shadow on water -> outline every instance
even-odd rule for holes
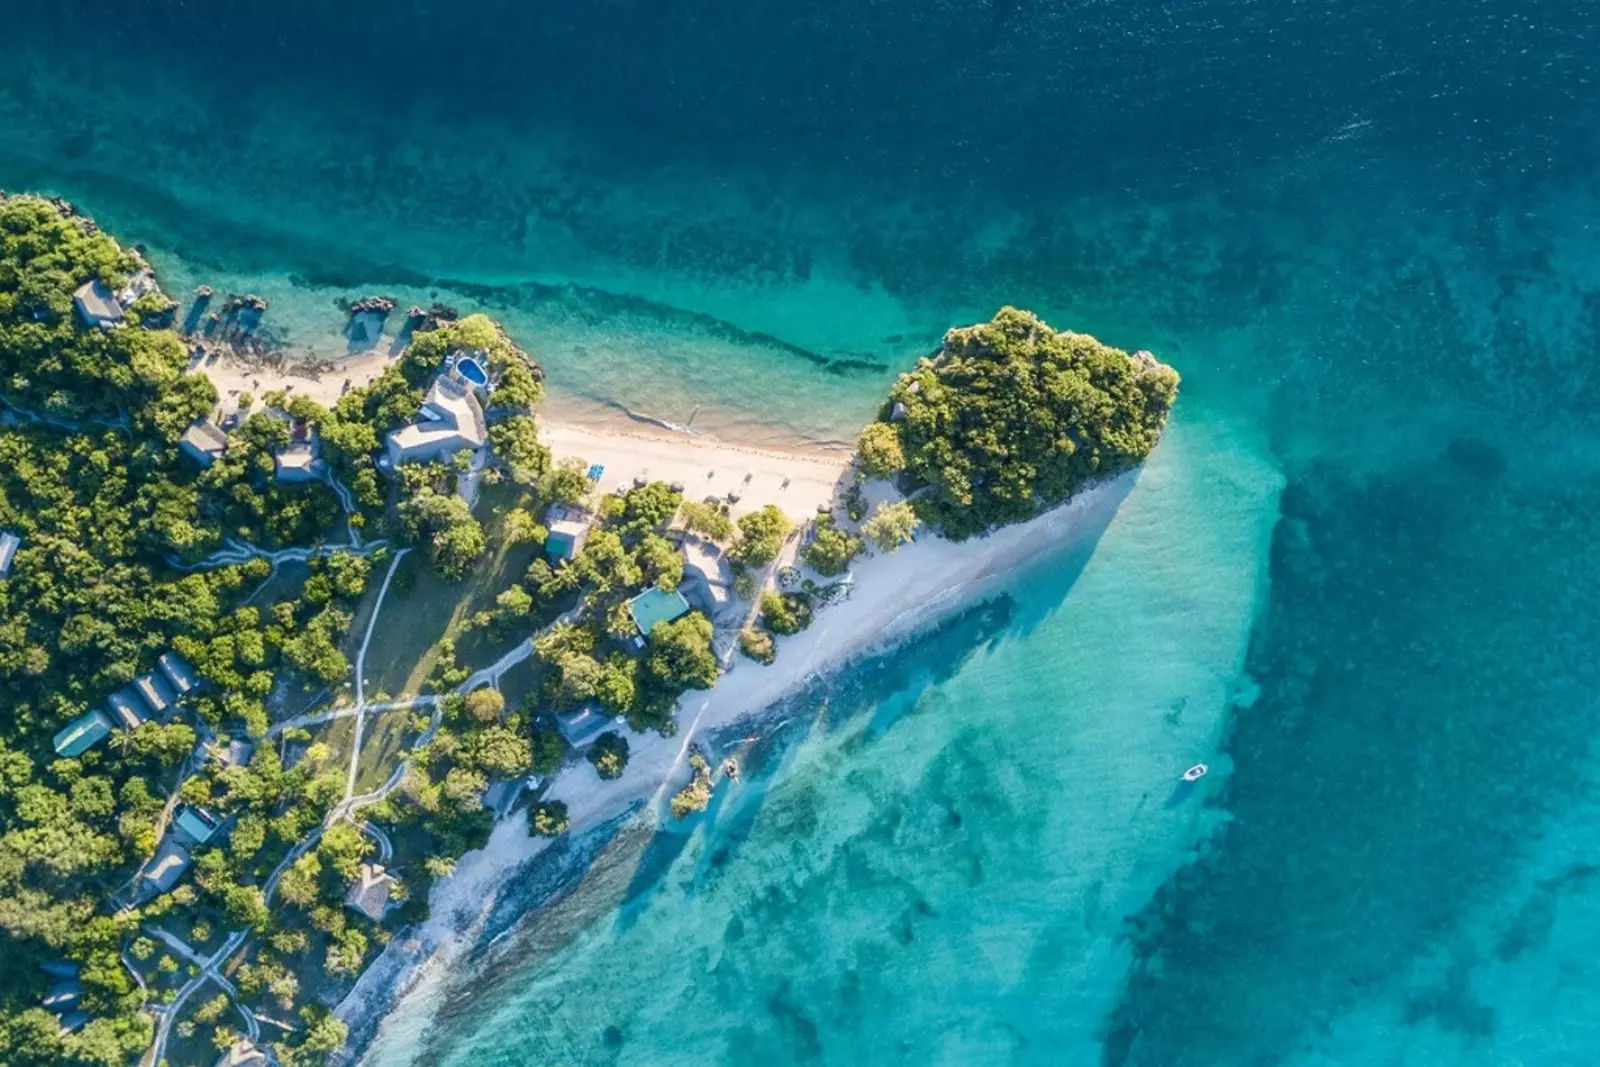
[[[928,708],[929,700],[979,653],[992,652],[1004,639],[1028,636],[1058,608],[1083,571],[1112,518],[1136,482],[1137,474],[1119,480],[1088,521],[1094,524],[1064,552],[1027,563],[1011,580],[1015,586],[1026,580],[1030,595],[1021,599],[1002,592],[969,607],[912,640],[814,681],[767,712],[765,719],[778,725],[758,732],[737,723],[708,735],[704,748],[714,767],[726,756],[739,752],[742,771],[737,803],[729,801],[728,782],[720,785],[707,811],[689,821],[661,829],[646,849],[627,894],[629,906],[616,920],[621,931],[641,918],[651,897],[695,832],[705,835],[708,847],[694,878],[712,877],[733,858],[753,831],[772,783],[780,779],[807,739],[822,733],[850,731],[866,716],[867,727],[843,738],[837,755],[842,759],[886,734],[900,719]],[[753,732],[761,735],[746,751],[738,752]]]
[[[873,716],[868,730],[844,740],[840,757],[870,742],[889,728],[893,720],[881,720],[874,714],[888,705],[898,709],[893,718],[911,713],[924,696],[957,675],[971,657],[990,647],[1008,631],[1016,617],[1015,600],[1004,595],[970,608],[910,645],[864,661],[850,670],[813,684],[771,710],[780,721],[743,753],[737,801],[728,782],[720,783],[706,811],[688,820],[676,821],[656,832],[642,854],[625,895],[627,904],[615,919],[619,933],[637,922],[696,833],[705,837],[707,848],[692,881],[710,878],[730,862],[753,831],[772,783],[781,778],[806,740],[818,734],[846,730],[865,716]],[[750,730],[748,726],[718,732],[707,739],[707,755],[715,766]]]
[[[742,781],[735,789],[723,782],[706,813],[661,830],[627,815],[576,842],[545,852],[510,882],[521,887],[495,905],[494,917],[475,950],[476,963],[463,966],[452,978],[452,989],[418,1046],[416,1062],[429,1062],[453,1033],[471,1032],[491,1018],[507,999],[526,994],[526,983],[542,963],[582,933],[609,919],[613,935],[628,930],[665,896],[663,890],[699,837],[705,838],[694,871],[681,872],[690,893],[712,886],[754,834],[768,796],[795,763],[807,739],[836,733],[839,761],[873,743],[909,715],[938,712],[943,702],[941,688],[973,660],[1010,638],[1032,632],[1060,603],[1082,572],[1137,476],[1122,478],[1082,520],[1070,550],[1038,556],[1007,576],[992,594],[891,649],[857,661],[767,709],[755,724],[748,721],[702,735],[702,746],[714,765],[727,753],[740,753]],[[1029,596],[1019,599],[1009,591],[1025,586]]]

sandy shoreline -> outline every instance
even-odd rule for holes
[[[543,404],[537,414],[541,439],[558,459],[575,458],[605,468],[598,484],[602,492],[632,485],[636,477],[682,484],[687,498],[738,499],[729,508],[734,517],[773,503],[797,520],[804,520],[834,500],[848,471],[853,452],[847,447],[783,443],[778,447],[748,428],[724,427],[722,434],[676,426],[602,405],[568,398]],[[392,359],[377,351],[351,357],[333,371],[318,375],[305,365],[264,366],[226,354],[197,367],[217,388],[224,411],[234,407],[241,392],[257,400],[266,392],[283,389],[331,408],[345,390],[346,380],[355,388],[379,376]],[[728,429],[745,433],[729,437]]]
[[[546,794],[567,804],[571,835],[585,834],[638,805],[654,809],[688,779],[688,745],[710,732],[753,719],[806,684],[942,621],[999,584],[999,580],[1040,557],[1090,543],[1112,519],[1136,476],[1130,474],[1078,494],[1072,501],[1028,523],[1004,528],[983,538],[956,544],[930,534],[894,553],[873,556],[856,562],[852,597],[821,609],[809,630],[779,640],[777,662],[765,666],[740,657],[712,690],[685,694],[678,706],[679,733],[673,738],[630,733],[630,760],[622,777],[606,783],[583,761],[560,772]],[[390,1024],[412,1028],[428,1019],[426,996],[476,939],[475,935],[511,874],[550,843],[528,835],[524,814],[500,822],[485,848],[462,857],[452,878],[438,883],[430,897],[430,919],[410,937],[393,942],[365,973],[337,1011],[351,1026],[353,1047],[362,1050]],[[395,1010],[408,1003],[415,1011]]]

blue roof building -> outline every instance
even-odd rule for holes
[[[157,662],[158,669],[178,696],[183,696],[196,688],[198,684],[193,669],[184,659],[173,652],[167,652],[158,657]]]
[[[591,701],[576,710],[558,715],[557,724],[559,731],[572,747],[580,750],[586,747],[612,724],[612,720],[600,708],[598,704]]]
[[[88,712],[74,720],[54,737],[53,744],[58,755],[68,759],[76,757],[106,738],[112,731],[112,723],[103,711],[96,709]]]
[[[130,687],[126,687],[108,696],[107,703],[113,716],[125,729],[134,730],[147,721],[149,714],[144,704]]]
[[[176,695],[163,676],[154,673],[150,673],[137,677],[133,684],[135,690],[154,716],[163,717],[171,711],[176,700]]]

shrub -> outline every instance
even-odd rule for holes
[[[533,806],[530,826],[533,832],[540,836],[553,837],[565,832],[570,824],[565,803],[557,800],[540,802]]]
[[[906,465],[906,458],[899,437],[892,424],[885,422],[873,422],[863,430],[858,441],[858,456],[861,470],[871,478],[890,478],[904,469]]]
[[[805,549],[802,555],[805,562],[823,575],[834,576],[843,573],[855,557],[862,551],[864,544],[862,540],[847,533],[836,525],[830,517],[818,519],[813,540]]]
[[[629,756],[629,746],[626,738],[616,732],[608,731],[597,737],[586,754],[586,758],[593,764],[602,779],[614,779],[620,777],[626,767]]]
[[[877,549],[886,552],[893,551],[905,543],[911,541],[920,522],[911,503],[906,500],[890,504],[882,504],[862,526],[862,531]]]
[[[785,514],[774,505],[768,504],[758,511],[743,516],[737,521],[741,538],[730,554],[732,558],[751,566],[764,566],[776,559],[792,529],[792,524]]]
[[[762,624],[774,634],[791,635],[802,631],[810,625],[813,613],[810,597],[804,593],[780,593],[769,591],[762,596],[760,617]]]
[[[748,626],[740,633],[740,647],[743,654],[750,659],[766,664],[773,663],[776,653],[775,643],[770,634]]]

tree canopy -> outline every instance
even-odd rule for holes
[[[891,474],[895,456],[886,425],[903,455],[902,476],[914,492],[917,513],[952,539],[962,539],[998,526],[1026,520],[1070,497],[1089,482],[1115,475],[1140,463],[1156,445],[1178,391],[1178,373],[1144,353],[1132,355],[1082,334],[1054,331],[1035,315],[1006,306],[990,322],[948,331],[939,354],[922,360],[894,385],[877,421],[863,432],[860,447],[863,468]]]

